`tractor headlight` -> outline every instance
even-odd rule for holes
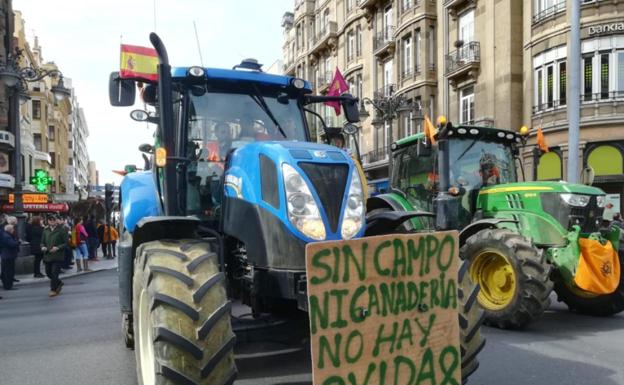
[[[354,168],[352,172],[351,181],[348,191],[347,203],[343,215],[342,219],[341,234],[344,239],[349,239],[355,236],[361,229],[363,225],[365,212],[363,190],[361,181],[357,169]]]
[[[561,194],[560,196],[562,200],[566,203],[571,206],[579,207],[583,207],[587,206],[590,200],[590,196],[586,195],[576,194],[571,194],[567,193],[565,194]]]
[[[604,208],[606,203],[606,197],[604,195],[601,195],[597,196],[597,206],[600,208]]]
[[[285,188],[287,205],[288,216],[290,221],[300,232],[309,237],[316,240],[324,240],[326,236],[325,226],[321,217],[319,209],[306,182],[302,177],[290,164],[282,164],[283,179]]]

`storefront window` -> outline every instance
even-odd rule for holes
[[[562,180],[562,164],[561,157],[556,152],[552,151],[542,155],[539,159],[539,162],[537,168],[537,180]]]
[[[621,151],[616,147],[609,145],[602,145],[592,149],[587,159],[588,166],[592,167],[596,176],[617,175],[622,175],[624,172],[624,160]]]

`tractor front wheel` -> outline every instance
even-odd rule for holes
[[[613,293],[605,295],[593,295],[576,288],[572,287],[561,279],[555,280],[555,290],[558,296],[558,300],[565,303],[571,311],[583,314],[595,316],[610,316],[624,311],[624,240],[620,240],[618,255],[619,253],[620,272],[621,270],[619,285]]]
[[[540,317],[550,304],[549,296],[554,285],[550,279],[551,267],[546,261],[542,250],[536,247],[522,235],[506,229],[484,229],[471,236],[462,247],[460,253],[462,257],[470,262],[469,272],[472,280],[480,286],[478,300],[486,315],[486,323],[500,328],[519,329],[524,327],[534,320]]]
[[[218,260],[209,243],[193,240],[150,241],[138,247],[134,267],[133,290],[133,305],[135,349],[139,385],[183,384],[187,385],[232,384],[236,375],[233,351],[235,339],[231,326],[230,315],[231,306],[227,299],[223,272],[219,272]]]

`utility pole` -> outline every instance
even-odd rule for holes
[[[570,72],[568,78],[569,87],[567,93],[567,114],[569,125],[568,148],[567,181],[571,183],[578,183],[579,173],[580,173],[578,159],[579,161],[580,101],[580,80],[581,76],[580,69],[581,54],[580,31],[580,0],[568,1],[569,6],[570,36],[568,54],[568,60]]]

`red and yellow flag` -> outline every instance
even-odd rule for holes
[[[158,58],[157,53],[154,49],[145,47],[121,44],[120,78],[129,78],[150,81],[157,81],[158,79],[157,67],[158,63]]]
[[[537,133],[536,137],[537,141],[537,144],[540,150],[544,152],[549,152],[549,149],[547,144],[546,143],[544,136],[540,127],[537,128]]]
[[[430,141],[432,145],[436,144],[435,136],[436,132],[436,130],[434,126],[428,116],[425,115],[424,126],[424,131],[426,138]]]

